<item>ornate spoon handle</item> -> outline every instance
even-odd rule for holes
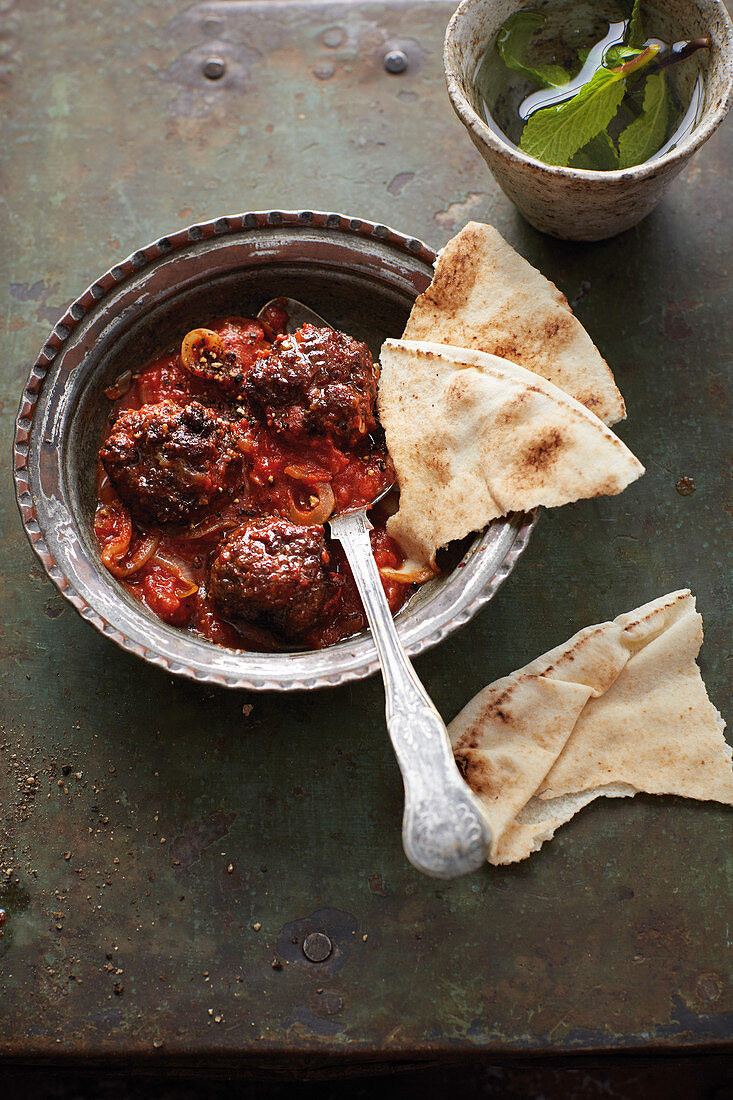
[[[490,830],[478,802],[456,768],[444,723],[419,680],[400,643],[373,556],[368,532],[371,527],[364,509],[330,519],[332,535],[342,543],[361,596],[380,660],[385,687],[387,725],[403,778],[405,793],[405,807],[403,821],[403,846],[408,859],[419,870],[434,877],[454,878],[474,870],[486,861],[490,840]]]

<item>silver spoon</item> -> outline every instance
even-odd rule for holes
[[[433,877],[449,879],[471,872],[486,862],[491,838],[490,829],[479,803],[457,769],[447,733],[446,727],[416,674],[400,642],[372,552],[369,533],[372,527],[366,512],[384,493],[369,505],[333,516],[328,520],[333,537],[342,543],[363,604],[381,664],[385,689],[387,726],[403,779],[405,795],[402,836],[406,856],[417,869]],[[271,304],[283,305],[289,316],[289,333],[306,321],[324,328],[332,327],[306,306],[292,299],[282,298],[269,301],[258,316]]]

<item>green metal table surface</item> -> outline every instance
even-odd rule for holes
[[[712,699],[725,711],[729,592],[724,539],[731,513],[725,497],[726,369],[730,363],[730,130],[723,129],[701,150],[649,219],[616,240],[587,245],[558,242],[531,230],[501,193],[449,107],[440,56],[449,3],[176,2],[3,0],[0,6],[0,91],[3,101],[1,408],[3,413],[0,817],[0,1055],[7,1059],[106,1058],[265,1064],[400,1059],[726,1045],[733,1036],[730,948],[733,813],[717,805],[647,797],[592,804],[529,861],[446,884],[423,878],[406,863],[400,846],[401,780],[386,737],[380,680],[290,697],[229,692],[177,680],[121,651],[77,616],[42,573],[17,519],[8,458],[12,424],[26,374],[51,325],[94,277],[145,242],[188,223],[249,209],[333,209],[379,221],[440,246],[470,218],[489,222],[564,291],[614,370],[630,411],[620,433],[647,466],[646,475],[621,495],[546,512],[519,567],[487,610],[415,665],[442,714],[449,720],[480,687],[592,624],[681,586],[693,588],[706,626],[701,668]],[[326,963],[308,962],[300,943],[311,930],[327,931],[336,948]],[[387,74],[382,56],[395,46],[409,57],[405,74]],[[207,79],[202,68],[212,56],[226,63],[221,79]],[[694,478],[694,492],[682,496],[676,484]]]

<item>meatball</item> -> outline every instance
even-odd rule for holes
[[[226,483],[230,465],[237,454],[230,427],[211,410],[195,401],[182,408],[169,400],[121,413],[99,453],[100,459],[120,496],[134,514],[142,519],[159,523],[182,522],[210,503]]]
[[[329,559],[322,527],[299,526],[278,517],[253,520],[234,531],[223,541],[211,566],[209,592],[218,609],[226,615],[273,628],[287,638],[296,638],[315,626],[324,613],[334,593],[333,583],[326,568]]]
[[[314,433],[329,434],[345,445],[353,446],[376,426],[374,411],[377,391],[378,369],[373,362],[367,345],[339,332],[304,324],[293,334],[282,338],[269,356],[255,362],[245,380],[244,392],[251,409],[263,419],[273,431],[300,438]]]

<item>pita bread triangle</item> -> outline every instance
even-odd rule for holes
[[[564,294],[524,259],[490,226],[470,221],[440,252],[431,286],[415,302],[402,338],[413,340],[425,340],[479,350],[511,360],[558,386],[610,425],[626,417],[624,401],[614,382],[613,374],[579,321],[575,318]]]
[[[690,591],[684,590],[664,596],[610,622],[589,627],[520,670],[484,688],[448,726],[458,765],[483,805],[494,834],[490,862],[500,865],[526,858],[587,803],[600,796],[621,797],[644,791],[733,804],[733,752],[723,737],[724,723],[708,697],[695,660],[702,644],[702,621]]]
[[[389,340],[382,346],[378,407],[400,488],[399,512],[389,520],[387,529],[411,560],[433,564],[437,548],[483,527],[494,519],[514,511],[525,511],[540,505],[557,506],[583,498],[619,493],[645,470],[626,446],[587,408],[549,382],[511,362],[483,352],[427,342]]]

